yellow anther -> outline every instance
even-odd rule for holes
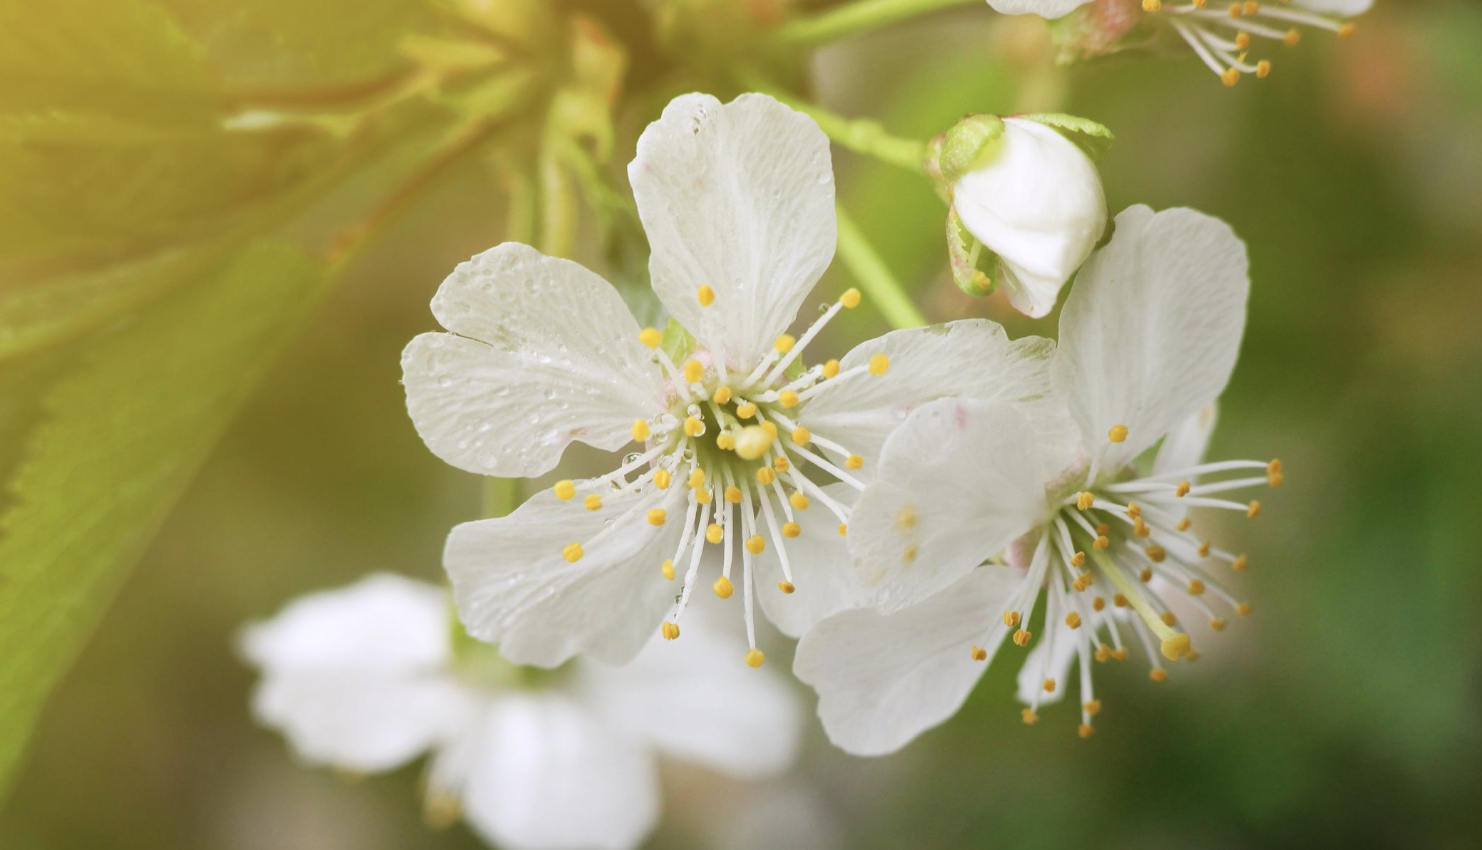
[[[779,472],[785,472],[789,470],[790,466],[790,462],[786,456],[779,455],[773,459],[773,467]]]
[[[782,535],[787,538],[796,538],[800,536],[801,532],[801,528],[799,524],[793,522],[783,523],[781,530]]]
[[[716,389],[712,395],[712,400],[721,405],[729,404],[734,394],[730,386],[722,385]]]
[[[704,365],[697,360],[691,359],[684,364],[683,371],[685,381],[691,384],[699,382],[703,377],[705,370]]]
[[[570,480],[557,481],[553,488],[554,495],[560,500],[568,500],[574,497],[576,492],[574,482]]]
[[[1276,488],[1281,486],[1284,482],[1284,475],[1278,471],[1274,473],[1268,473],[1267,479],[1269,487]]]
[[[1240,71],[1233,67],[1229,67],[1220,76],[1222,82],[1228,87],[1233,87],[1238,83],[1241,77]]]
[[[1162,668],[1154,668],[1149,673],[1150,680],[1156,683],[1161,683],[1166,681],[1168,677],[1167,671]]]
[[[846,309],[852,309],[858,306],[861,302],[862,296],[860,292],[857,288],[849,288],[840,296],[839,301]]]
[[[796,346],[796,339],[792,336],[788,334],[783,334],[778,337],[774,343],[774,348],[778,353],[785,354],[791,351]]]
[[[1054,679],[1046,678],[1042,684],[1043,690],[1048,693],[1049,692],[1054,692],[1056,684]]]
[[[1187,586],[1187,592],[1193,596],[1198,596],[1203,594],[1207,590],[1205,585],[1200,579],[1192,579]]]
[[[1237,614],[1241,616],[1247,616],[1251,611],[1251,604],[1247,602],[1242,602],[1237,605],[1235,609]]]
[[[744,658],[745,664],[753,669],[758,668],[762,665],[765,659],[764,653],[758,649],[752,648],[746,654]]]
[[[712,584],[712,589],[716,596],[722,599],[727,599],[731,597],[734,591],[731,581],[725,576],[721,576]]]
[[[1246,555],[1242,553],[1233,560],[1231,565],[1232,569],[1239,571],[1245,570],[1248,564],[1248,560]]]
[[[1191,486],[1190,481],[1183,481],[1177,485],[1175,493],[1176,497],[1182,498],[1190,492]]]
[[[754,535],[745,541],[745,548],[752,554],[757,555],[762,553],[765,548],[765,540],[759,535]]]
[[[1099,535],[1104,536],[1108,535],[1109,531],[1109,525],[1104,523],[1100,524],[1096,527],[1096,533]]]
[[[759,426],[775,439],[778,435],[779,431],[778,427],[774,422],[768,421],[763,421]]]
[[[755,476],[757,481],[764,486],[773,484],[776,479],[776,473],[772,467],[761,467],[757,469]]]
[[[1081,724],[1078,728],[1078,734],[1080,738],[1085,739],[1092,737],[1094,733],[1094,727],[1088,724]]]
[[[1128,504],[1126,511],[1128,517],[1132,519],[1136,519],[1140,517],[1142,512],[1140,506],[1134,502]]]
[[[716,446],[722,450],[727,451],[735,450],[736,445],[736,438],[730,433],[724,432],[716,436]]]
[[[1128,602],[1126,598],[1123,594],[1118,593],[1113,596],[1113,605],[1120,608],[1124,608],[1128,606]]]
[[[799,446],[806,446],[811,440],[812,436],[810,431],[805,427],[799,426],[792,431],[790,435],[793,442]]]
[[[1283,462],[1279,459],[1274,459],[1268,464],[1267,469],[1268,475],[1280,474],[1284,471]]]
[[[1108,430],[1108,439],[1114,443],[1121,443],[1125,441],[1128,435],[1129,431],[1128,427],[1123,424],[1117,424]]]
[[[749,425],[742,428],[736,436],[735,454],[744,459],[753,461],[762,457],[771,447],[775,439],[774,435],[761,426],[755,425]]]
[[[650,435],[650,428],[647,422],[642,419],[636,419],[632,425],[631,434],[634,441],[642,442],[647,440]]]
[[[1120,663],[1126,662],[1129,656],[1126,646],[1113,651],[1111,654],[1112,659]]]
[[[785,409],[791,409],[798,405],[800,400],[798,394],[792,390],[783,390],[778,397],[779,404]]]
[[[1012,628],[1017,627],[1021,621],[1021,616],[1019,612],[1015,611],[1008,611],[1003,614],[1003,622],[1005,626]]]
[[[830,359],[824,365],[822,369],[822,376],[827,379],[836,377],[840,371],[840,362],[836,359]]]
[[[1082,623],[1080,615],[1076,612],[1071,612],[1066,615],[1065,622],[1066,626],[1072,629],[1078,629]]]
[[[675,576],[675,573],[672,559],[665,559],[661,565],[661,574],[668,580],[673,580]]]
[[[710,523],[707,528],[705,535],[706,540],[712,544],[718,544],[722,542],[724,531],[721,525],[714,523]]]
[[[1032,638],[1032,633],[1023,629],[1018,629],[1014,634],[1012,639],[1015,644],[1021,647],[1026,647],[1030,642]]]
[[[754,403],[746,402],[737,406],[736,411],[736,415],[741,419],[751,418],[757,414],[757,407]]]
[[[905,564],[910,564],[914,562],[917,557],[919,551],[917,546],[913,544],[907,547],[902,554],[902,562]]]
[[[1249,48],[1251,43],[1251,37],[1249,33],[1241,31],[1235,36],[1235,43],[1238,49],[1245,50]]]
[[[914,505],[908,504],[901,506],[897,513],[896,520],[897,529],[904,531],[912,529],[917,525],[918,519],[918,515]]]
[[[669,470],[664,469],[660,469],[654,472],[653,480],[656,487],[662,490],[667,489],[671,483],[671,474]]]
[[[1341,39],[1346,39],[1352,36],[1356,29],[1356,25],[1352,23],[1349,23],[1342,26],[1337,32],[1337,37]]]
[[[742,490],[738,487],[733,485],[727,487],[724,492],[724,497],[727,502],[734,504],[739,504],[742,500]]]
[[[854,470],[860,469],[864,463],[864,459],[860,456],[856,454],[851,454],[846,459],[844,464],[847,469]]]
[[[711,286],[707,285],[701,285],[697,291],[697,299],[699,304],[703,307],[709,307],[715,300],[715,292]]]
[[[795,587],[791,582],[783,580],[778,582],[777,586],[780,591],[785,594],[791,594],[795,592]]]
[[[695,490],[696,503],[700,505],[707,505],[711,503],[713,499],[713,494],[710,488],[702,487]]]
[[[590,494],[584,498],[584,505],[588,511],[596,511],[601,509],[603,503],[600,495],[596,494]]]
[[[678,638],[680,632],[677,624],[670,622],[664,622],[661,626],[661,635],[666,640],[674,640]]]
[[[1160,616],[1161,621],[1167,626],[1172,627],[1176,624],[1177,621],[1175,615],[1170,611],[1164,611]]]
[[[975,661],[985,661],[987,658],[987,651],[983,648],[976,645],[972,645],[970,655],[971,659]]]
[[[1077,496],[1076,505],[1078,509],[1083,511],[1092,508],[1095,502],[1094,494],[1088,491],[1082,491]]]
[[[1139,578],[1141,582],[1146,583],[1150,582],[1153,576],[1153,572],[1151,568],[1145,568],[1139,573]]]
[[[1109,547],[1109,538],[1103,534],[1098,536],[1093,542],[1093,548],[1097,550],[1103,550]]]
[[[662,341],[662,333],[655,328],[649,327],[642,330],[639,335],[639,341],[644,345],[652,349],[658,348]]]
[[[579,543],[573,542],[564,547],[562,551],[563,558],[570,563],[575,563],[584,555],[584,551]]]
[[[1269,76],[1271,70],[1272,64],[1269,60],[1260,60],[1257,64],[1257,68],[1256,73],[1257,77],[1263,79]]]
[[[1161,0],[1142,0],[1142,7],[1145,12],[1153,13],[1161,11],[1162,7],[1162,3]]]
[[[1176,633],[1163,639],[1160,644],[1160,650],[1163,656],[1170,661],[1174,661],[1191,651],[1191,641],[1187,633]]]
[[[1241,3],[1237,2],[1231,4],[1228,11],[1231,18],[1237,18],[1241,16],[1242,11],[1242,7]]]
[[[1098,700],[1092,700],[1083,704],[1082,708],[1085,713],[1093,716],[1099,714],[1102,706],[1101,702]]]
[[[648,511],[647,518],[649,524],[655,526],[662,526],[666,520],[666,511],[663,509],[652,509]]]
[[[1215,631],[1223,631],[1228,623],[1222,618],[1214,618],[1209,621],[1210,628]]]
[[[1021,718],[1026,725],[1032,725],[1036,723],[1038,718],[1034,711],[1028,707],[1021,710]]]
[[[1206,541],[1201,543],[1196,551],[1201,558],[1204,558],[1209,556],[1211,549],[1211,544]]]
[[[1071,585],[1077,592],[1083,592],[1090,587],[1093,581],[1092,575],[1089,572],[1079,575]]]
[[[1106,604],[1104,598],[1099,596],[1093,598],[1092,603],[1093,610],[1099,612],[1103,610]]]
[[[1247,518],[1254,518],[1260,514],[1261,510],[1261,503],[1257,500],[1251,500],[1248,507],[1247,514]]]
[[[868,365],[868,370],[870,374],[877,376],[881,376],[887,373],[890,363],[889,357],[883,353],[876,353],[869,358]]]
[[[1147,557],[1155,563],[1162,563],[1166,558],[1167,552],[1163,547],[1156,545],[1151,545],[1144,550]]]
[[[1301,40],[1301,33],[1295,26],[1287,31],[1283,39],[1284,44],[1289,47],[1295,47]]]
[[[702,486],[705,482],[706,478],[706,474],[703,469],[696,467],[691,470],[688,479],[688,486],[692,488],[697,488]]]
[[[1186,531],[1191,527],[1192,523],[1191,519],[1187,517],[1183,517],[1175,526],[1176,530],[1180,532]]]
[[[1069,562],[1073,567],[1080,567],[1084,565],[1086,557],[1083,551],[1076,551],[1070,559]]]
[[[1112,657],[1111,649],[1105,643],[1101,643],[1096,650],[1093,657],[1099,662],[1104,662],[1108,660]]]
[[[1149,537],[1151,532],[1150,528],[1141,517],[1135,519],[1133,529],[1134,535],[1140,538],[1145,538]]]
[[[685,433],[691,437],[698,437],[704,433],[705,427],[702,420],[694,416],[686,417],[683,428]]]
[[[847,523],[842,523],[838,525],[838,533],[840,537],[847,537]]]
[[[1249,16],[1258,14],[1259,10],[1259,2],[1256,0],[1246,0],[1243,11],[1245,15]]]
[[[788,499],[793,508],[800,511],[805,510],[810,506],[810,499],[800,491],[794,491]]]

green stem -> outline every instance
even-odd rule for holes
[[[482,485],[482,515],[487,518],[495,518],[508,515],[517,507],[523,494],[522,480],[517,478],[484,477]]]
[[[837,252],[859,283],[861,288],[882,315],[897,329],[925,326],[928,322],[848,214],[840,206],[837,210],[838,239]]]
[[[983,5],[983,0],[856,0],[851,3],[832,8],[822,12],[793,20],[779,29],[778,34],[783,41],[797,45],[812,45],[835,40],[877,29],[914,16],[953,6]]]
[[[749,80],[749,84],[754,90],[764,92],[789,106],[810,116],[831,140],[849,150],[924,176],[928,145],[922,141],[892,136],[876,121],[868,119],[849,119],[831,112],[815,104],[787,95],[758,80]]]

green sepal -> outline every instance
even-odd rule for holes
[[[982,165],[997,153],[1004,130],[1002,118],[989,114],[967,115],[943,135],[935,169],[948,185],[955,183],[962,175]]]
[[[950,266],[954,282],[963,292],[972,297],[985,297],[991,294],[997,285],[993,277],[981,270],[981,266],[986,265],[990,268],[996,268],[998,261],[997,255],[985,247],[967,232],[953,205],[949,210],[946,227]],[[972,239],[972,248],[968,248],[968,239]]]
[[[679,363],[689,355],[697,346],[697,341],[677,320],[670,318],[662,336],[660,346],[661,350],[675,363]]]
[[[1091,120],[1076,116],[1057,113],[1043,113],[1016,116],[1043,124],[1055,130],[1081,148],[1093,162],[1099,161],[1108,152],[1115,142],[1115,136],[1107,127]]]

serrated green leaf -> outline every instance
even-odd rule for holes
[[[1076,116],[1056,113],[1018,115],[1018,117],[1044,124],[1054,129],[1081,148],[1094,161],[1099,161],[1108,152],[1115,142],[1115,135],[1105,126],[1091,120]]]
[[[109,331],[76,355],[76,365],[44,394],[43,420],[34,430],[21,463],[9,483],[11,507],[0,519],[0,790],[11,777],[47,694],[62,676],[127,574],[274,354],[325,288],[321,266],[295,250],[266,244],[246,251],[236,261]]]

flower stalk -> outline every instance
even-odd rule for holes
[[[941,9],[972,4],[981,6],[981,0],[858,0],[815,14],[795,19],[782,27],[777,34],[782,41],[797,45],[815,45],[834,41],[881,28],[900,21]]]
[[[837,252],[870,300],[894,328],[901,329],[927,325],[928,321],[902,287],[899,281],[892,273],[845,210],[841,206],[837,210],[838,234]]]

